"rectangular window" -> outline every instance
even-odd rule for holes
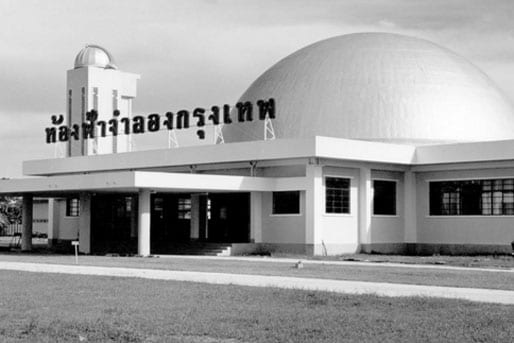
[[[325,177],[325,207],[326,213],[350,214],[350,178],[329,177]]]
[[[300,191],[284,191],[282,192],[273,192],[272,201],[272,214],[300,214]]]
[[[191,198],[179,198],[178,201],[178,212],[177,210],[178,219],[191,219]]]
[[[66,216],[72,217],[76,217],[79,216],[80,212],[80,202],[78,198],[67,198],[66,201]]]
[[[373,215],[396,215],[396,181],[373,180]]]
[[[514,215],[514,179],[496,179],[494,180],[476,180],[454,181],[430,182],[429,186],[430,198],[430,215]]]

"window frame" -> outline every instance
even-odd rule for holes
[[[481,218],[488,217],[504,218],[509,217],[514,217],[514,211],[510,214],[504,214],[504,204],[505,193],[514,193],[514,190],[509,190],[505,188],[505,180],[511,180],[514,184],[514,176],[487,176],[485,177],[450,178],[446,179],[426,179],[425,181],[427,185],[427,194],[426,217],[431,218],[462,218],[477,217]],[[482,213],[478,214],[433,214],[432,208],[431,187],[431,183],[449,183],[453,182],[458,183],[467,181],[475,181],[479,182],[481,187],[480,208]],[[502,214],[494,214],[493,192],[495,192],[494,187],[495,181],[501,181],[502,186],[501,190],[495,190],[502,193],[502,201],[500,204],[502,210]],[[491,214],[483,214],[483,204],[482,201],[485,190],[484,191],[483,184],[488,181],[492,183],[489,191],[491,194]],[[462,195],[460,195],[460,204],[459,211],[462,213]],[[463,193],[461,189],[459,194]],[[512,194],[513,200],[514,198],[514,194]]]
[[[398,195],[398,184],[399,180],[395,179],[379,178],[372,178],[372,183],[373,197],[371,205],[372,207],[371,212],[373,217],[399,217]],[[374,183],[375,181],[392,182],[395,184],[395,214],[375,214],[375,190]]]
[[[80,198],[76,197],[67,197],[65,201],[65,217],[75,218],[80,217]],[[72,202],[75,202],[76,200],[76,205],[72,205]]]
[[[341,216],[345,217],[353,215],[352,208],[352,190],[353,176],[328,174],[323,176],[323,216]],[[327,188],[326,184],[328,178],[344,179],[348,180],[348,212],[327,212]]]
[[[302,191],[298,190],[294,190],[292,191],[272,191],[271,194],[271,209],[270,216],[275,217],[300,216],[302,216],[302,204],[301,206],[302,200]],[[275,194],[277,193],[297,193],[298,195],[298,213],[275,213]]]

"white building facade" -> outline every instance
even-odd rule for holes
[[[78,239],[82,253],[132,253],[142,255],[175,253],[196,244],[221,243],[229,245],[231,254],[278,252],[329,255],[362,252],[425,254],[508,253],[514,238],[514,113],[508,101],[484,74],[460,57],[431,43],[413,38],[388,34],[355,34],[337,37],[311,45],[283,59],[257,79],[243,95],[239,102],[254,104],[253,117],[242,116],[235,105],[230,113],[231,121],[213,128],[222,134],[217,144],[146,151],[130,151],[131,134],[100,137],[69,137],[68,157],[24,162],[23,173],[36,178],[0,181],[0,193],[24,196],[24,249],[30,249],[32,198],[49,198],[48,237],[55,243]],[[118,119],[132,120],[131,103],[135,97],[137,76],[117,70],[109,53],[103,48],[91,45],[79,53],[74,70],[68,72],[68,126],[85,124],[88,111],[97,110],[99,120],[110,121],[116,109]],[[274,109],[260,119],[261,99],[274,99]],[[179,125],[175,122],[166,129],[175,131]]]

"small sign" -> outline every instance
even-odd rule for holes
[[[75,264],[78,264],[78,251],[79,241],[72,241],[71,243],[73,247],[74,245],[75,257]]]

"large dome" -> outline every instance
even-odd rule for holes
[[[258,78],[243,95],[240,100],[254,102],[260,99],[274,98],[276,102],[276,117],[273,121],[276,138],[303,138],[319,136],[419,144],[438,142],[497,140],[514,138],[514,113],[511,104],[486,75],[463,58],[446,49],[424,40],[400,35],[383,33],[361,33],[334,37],[308,46],[290,55],[277,63]],[[256,119],[252,122],[238,123],[224,126],[223,133],[226,142],[233,142],[263,139],[263,122]]]

